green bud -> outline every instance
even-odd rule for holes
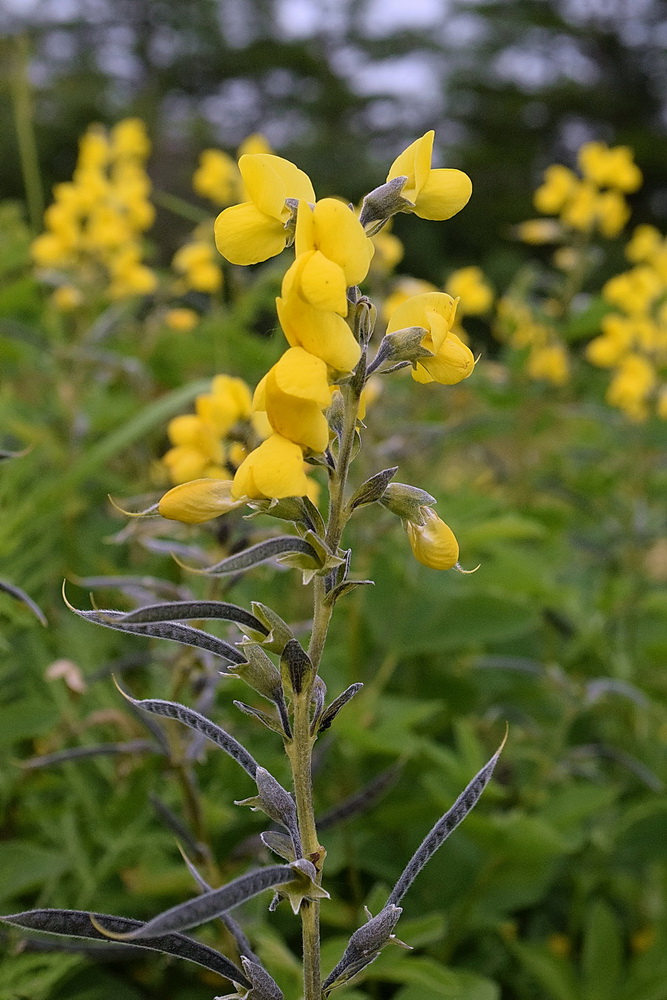
[[[380,231],[389,218],[401,211],[410,203],[400,195],[407,181],[407,176],[399,176],[374,189],[364,199],[360,216],[360,222],[369,237]]]
[[[379,501],[383,506],[404,521],[408,521],[419,526],[424,526],[425,519],[421,511],[421,507],[430,507],[437,502],[434,497],[423,490],[407,484],[395,483],[390,483]]]

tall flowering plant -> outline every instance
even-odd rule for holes
[[[363,686],[358,682],[328,701],[324,652],[329,626],[339,599],[368,581],[354,577],[352,554],[342,543],[348,522],[366,507],[378,503],[401,520],[415,559],[432,570],[460,569],[457,537],[434,510],[435,499],[422,488],[393,481],[397,468],[382,469],[360,484],[351,483],[351,467],[361,442],[364,393],[370,376],[410,369],[415,382],[453,385],[474,373],[474,355],[455,331],[457,301],[445,292],[426,292],[407,299],[396,308],[378,345],[373,340],[376,309],[361,290],[375,252],[371,238],[399,211],[441,221],[461,210],[472,193],[469,178],[459,171],[431,168],[433,133],[429,132],[397,157],[385,182],[366,197],[359,216],[344,202],[330,198],[317,201],[309,178],[293,164],[270,153],[243,154],[238,165],[248,199],[223,210],[214,227],[218,249],[238,266],[259,263],[293,245],[296,257],[284,277],[276,308],[288,347],[250,395],[241,381],[218,376],[209,395],[198,398],[197,414],[172,421],[167,464],[176,483],[149,512],[194,525],[246,506],[293,525],[291,532],[271,536],[200,571],[214,578],[247,572],[263,563],[277,561],[302,573],[313,599],[309,642],[304,646],[277,611],[257,601],[248,609],[220,600],[190,600],[148,605],[129,612],[110,610],[77,611],[83,618],[108,628],[175,641],[207,651],[224,662],[226,674],[240,677],[270,704],[266,713],[240,704],[277,735],[290,762],[292,787],[289,791],[218,723],[180,703],[122,693],[155,732],[155,717],[174,719],[233,758],[249,778],[253,793],[239,804],[264,812],[273,824],[260,837],[279,860],[215,888],[187,861],[201,893],[145,922],[106,914],[64,910],[32,910],[2,918],[20,928],[152,949],[192,960],[226,977],[235,987],[228,997],[276,1000],[284,995],[229,912],[247,900],[272,889],[271,910],[285,900],[302,922],[304,1000],[322,1000],[361,972],[393,938],[405,894],[430,858],[474,806],[493,773],[502,745],[423,839],[379,911],[353,933],[333,969],[320,969],[320,906],[327,898],[325,858],[313,806],[312,755],[316,741]],[[235,946],[232,958],[208,947],[183,932],[221,917]],[[328,479],[328,508],[324,516],[311,498],[310,464],[325,469]],[[208,620],[231,621],[243,634],[235,645],[187,622]]]

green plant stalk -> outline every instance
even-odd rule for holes
[[[315,740],[310,730],[310,708],[312,688],[320,663],[334,606],[325,601],[324,577],[315,577],[313,624],[308,652],[314,670],[308,683],[294,699],[293,736],[287,750],[291,765],[298,822],[304,856],[316,866],[318,885],[325,853],[319,842],[315,821],[312,793],[312,750]],[[345,502],[345,492],[355,435],[359,404],[359,393],[349,386],[342,388],[345,400],[345,416],[337,463],[330,480],[330,501],[328,522],[325,539],[332,552],[336,552],[349,514]],[[305,901],[301,907],[303,958],[304,1000],[321,1000],[319,900]]]
[[[44,210],[44,198],[33,123],[31,95],[27,70],[28,58],[28,41],[25,35],[16,37],[14,45],[15,50],[11,78],[11,89],[20,162],[32,232],[38,233],[41,229]]]

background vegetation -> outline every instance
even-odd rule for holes
[[[0,448],[25,454],[0,461],[0,579],[25,590],[45,611],[48,628],[8,593],[0,594],[0,911],[57,905],[146,917],[194,892],[176,846],[177,837],[218,882],[236,877],[258,851],[256,816],[230,805],[249,791],[231,764],[202,751],[190,760],[174,734],[167,757],[115,694],[113,672],[137,694],[204,704],[284,779],[275,743],[232,705],[239,687],[193,653],[91,627],[63,606],[61,581],[74,605],[129,606],[153,593],[212,595],[169,557],[174,548],[189,562],[243,547],[271,526],[233,514],[209,527],[187,529],[126,519],[106,499],[141,505],[163,489],[167,421],[188,409],[214,373],[227,372],[254,384],[281,351],[272,305],[285,262],[258,268],[250,283],[229,267],[221,294],[182,296],[202,319],[186,334],[167,326],[167,294],[91,304],[84,320],[55,308],[48,280],[32,266],[29,249],[54,183],[72,176],[81,132],[135,114],[146,121],[154,146],[149,168],[158,215],[146,249],[166,288],[173,253],[213,208],[190,189],[199,153],[211,145],[231,152],[254,130],[310,174],[319,193],[358,197],[385,178],[387,166],[406,143],[433,126],[443,163],[468,170],[475,186],[471,204],[452,222],[436,226],[402,218],[393,230],[406,244],[400,271],[440,285],[453,268],[480,264],[499,294],[518,281],[535,302],[550,273],[550,250],[519,244],[513,227],[533,214],[531,195],[548,163],[573,164],[577,148],[589,138],[631,145],[645,182],[631,198],[632,220],[666,229],[667,97],[664,26],[659,3],[518,0],[508,3],[453,2],[429,23],[416,4],[411,24],[382,14],[382,5],[143,0],[44,2],[9,7],[0,17],[3,36],[0,183]],[[571,350],[571,376],[560,386],[527,377],[525,353],[495,339],[488,315],[465,324],[481,360],[472,378],[450,392],[389,381],[369,410],[367,443],[356,464],[358,479],[397,464],[400,480],[427,488],[458,535],[467,577],[418,567],[389,515],[373,507],[355,524],[356,571],[377,581],[342,601],[324,671],[332,693],[363,676],[367,687],[322,741],[317,788],[320,815],[382,775],[374,808],[326,828],[328,886],[334,899],[323,908],[330,964],[374,900],[381,900],[420,838],[494,749],[507,719],[511,738],[485,799],[415,884],[399,932],[416,952],[388,949],[347,996],[530,1000],[663,1000],[667,995],[667,795],[667,590],[665,423],[654,417],[638,424],[604,402],[608,374],[586,363],[582,347],[599,332],[602,282],[623,269],[626,234],[600,245],[580,296],[558,329]],[[125,965],[18,944],[7,935],[0,982],[1,1000],[206,999],[224,991],[223,982],[186,965],[140,957]],[[267,918],[263,899],[242,914],[253,943],[290,998],[298,990],[296,923],[280,910]],[[260,599],[306,629],[308,609],[292,574],[258,571],[224,589],[238,605]],[[115,752],[37,766],[35,757],[110,743]],[[377,271],[368,290],[380,302],[394,286],[389,270]],[[201,937],[219,946],[221,930],[210,925]]]

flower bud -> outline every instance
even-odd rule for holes
[[[406,522],[406,529],[412,550],[415,557],[420,563],[430,568],[442,570],[452,569],[457,563],[459,556],[459,546],[454,534],[447,524],[429,507],[422,507],[422,513],[426,523],[420,525],[410,522]]]
[[[383,494],[379,499],[380,503],[403,521],[422,526],[425,522],[424,510],[436,503],[435,498],[423,490],[407,484],[397,483],[390,483],[386,488]]]

